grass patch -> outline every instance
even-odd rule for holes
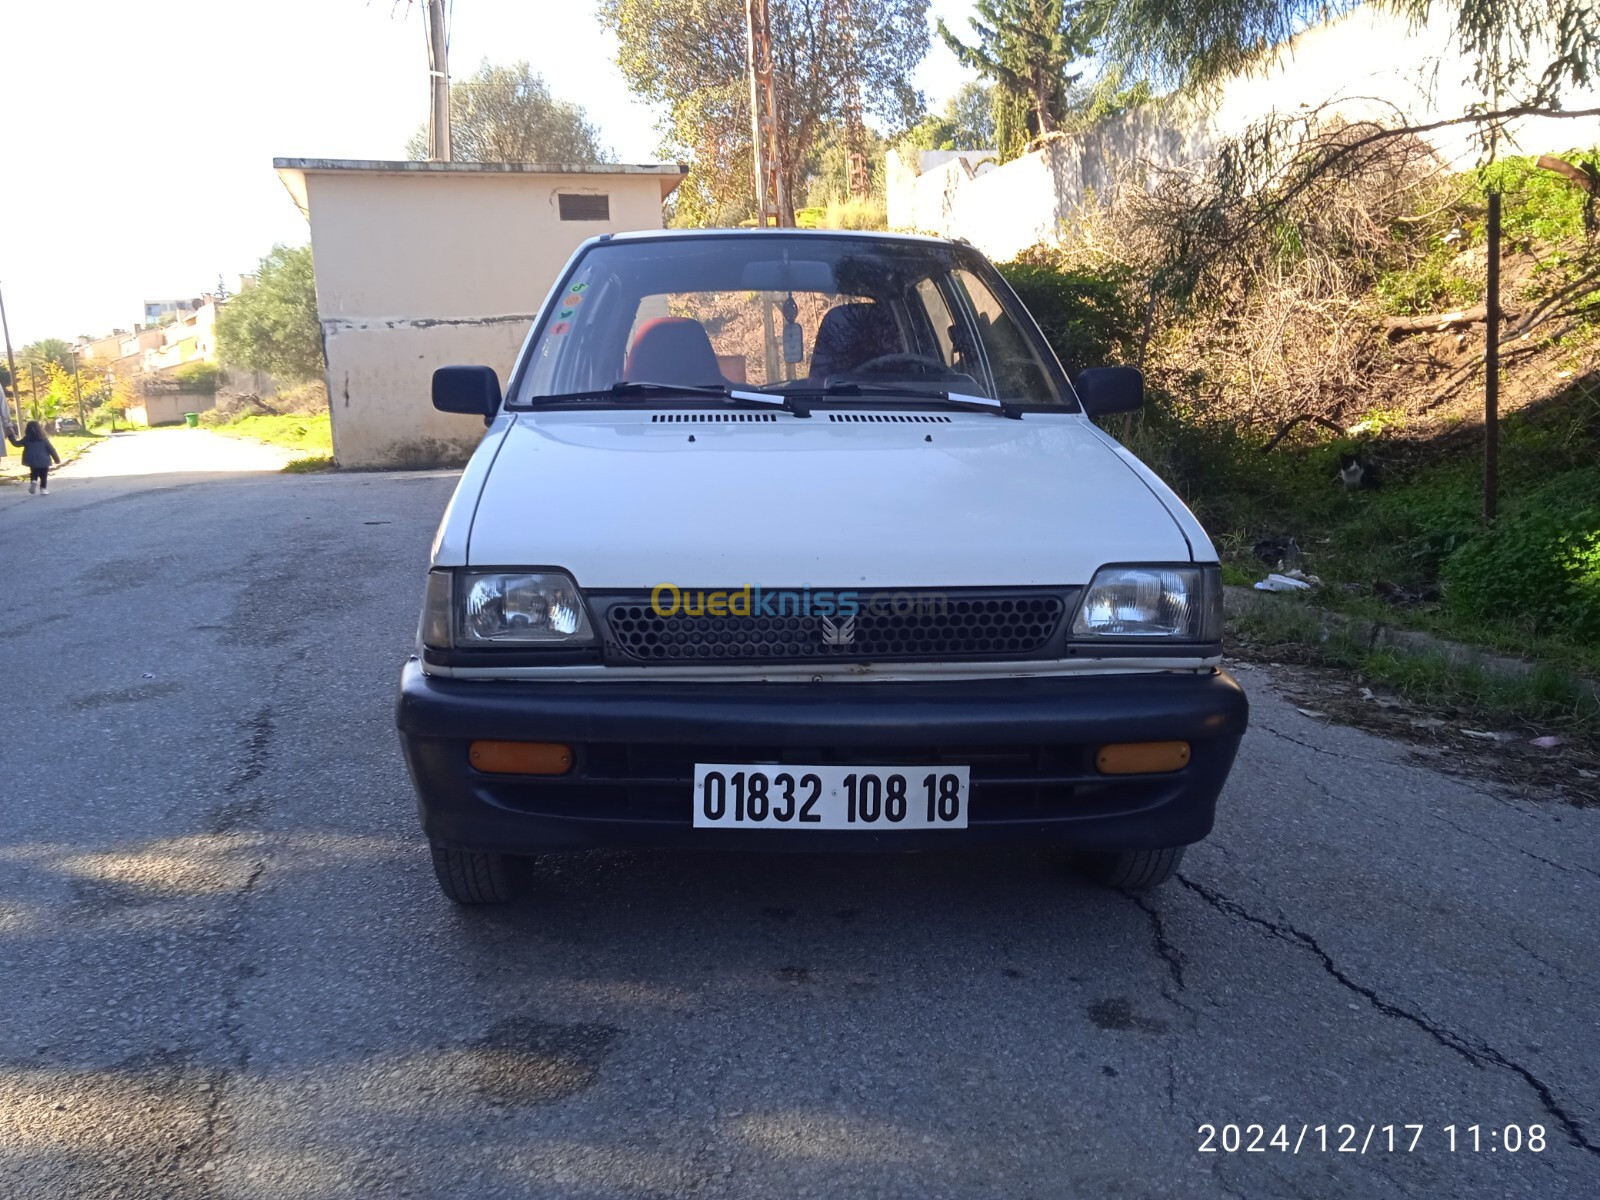
[[[332,446],[330,416],[325,412],[312,415],[254,413],[215,423],[202,422],[213,432],[229,436],[244,437],[294,450],[305,452],[309,456],[332,460]]]
[[[292,460],[283,467],[282,471],[288,473],[314,473],[334,470],[336,464],[331,455],[310,455]]]
[[[1391,647],[1370,647],[1348,632],[1343,622],[1311,604],[1285,598],[1280,603],[1258,606],[1229,618],[1228,633],[1235,644],[1261,656],[1346,669],[1412,703],[1430,708],[1449,710],[1474,723],[1525,724],[1592,735],[1600,734],[1600,700],[1587,682],[1554,664],[1537,664],[1525,675],[1496,672],[1476,663],[1455,661],[1443,652],[1413,653]]]

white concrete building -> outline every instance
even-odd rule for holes
[[[579,243],[597,234],[662,227],[662,204],[688,171],[683,165],[549,165],[275,159],[278,174],[310,225],[319,312],[324,335],[335,459],[344,467],[415,466],[462,462],[481,437],[483,424],[476,418],[438,413],[431,407],[431,375],[438,365],[479,362],[496,368],[504,387],[525,332],[561,267]]]

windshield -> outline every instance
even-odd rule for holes
[[[1033,325],[981,255],[964,246],[861,237],[737,234],[718,237],[606,242],[590,248],[580,259],[542,323],[515,403],[535,406],[542,398],[613,392],[617,384],[662,384],[821,396],[844,403],[876,403],[899,396],[959,394],[1027,405],[1076,406]],[[659,390],[632,389],[631,402],[667,395]]]

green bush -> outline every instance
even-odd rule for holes
[[[220,366],[207,362],[191,362],[178,367],[174,373],[180,392],[214,394],[222,373]]]
[[[1600,638],[1600,508],[1577,517],[1590,531],[1573,531],[1570,520],[1545,511],[1499,524],[1494,531],[1462,545],[1445,564],[1446,597],[1452,612],[1471,618],[1519,627],[1536,634],[1561,634],[1585,638]]]
[[[1479,534],[1454,551],[1444,563],[1442,575],[1447,603],[1453,612],[1474,619],[1521,626],[1536,634],[1554,633],[1583,638],[1600,638],[1600,468],[1564,473],[1524,497],[1489,530]]]
[[[1070,269],[1058,263],[1049,251],[1035,249],[1010,262],[999,265],[999,270],[1034,317],[1069,373],[1109,362],[1127,360],[1138,338],[1140,319],[1130,293],[1131,271],[1121,266],[1098,272]]]

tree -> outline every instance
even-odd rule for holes
[[[977,81],[967,81],[946,103],[941,112],[927,114],[904,134],[897,143],[902,150],[947,150],[966,151],[995,149],[994,95],[995,88]]]
[[[1016,156],[1030,139],[1060,129],[1067,115],[1067,91],[1082,75],[1068,72],[1068,66],[1088,52],[1095,23],[1085,4],[1060,0],[976,0],[976,13],[968,22],[977,37],[976,45],[968,45],[955,36],[941,19],[937,25],[940,36],[959,61],[995,83],[993,110],[999,151],[1004,161]]]
[[[73,356],[73,349],[70,343],[60,338],[47,338],[23,347],[20,355],[24,360],[41,366],[47,362],[52,362],[64,368],[70,367]]]
[[[598,130],[589,123],[581,106],[554,98],[543,78],[524,59],[510,66],[492,65],[485,59],[471,76],[453,81],[450,87],[451,138],[452,158],[457,161],[577,164],[612,162],[615,156],[600,143]],[[409,140],[407,154],[418,161],[428,157],[426,125]]]
[[[674,219],[678,224],[734,224],[753,213],[754,185],[749,84],[746,69],[745,0],[601,0],[600,17],[619,33],[619,66],[633,93],[664,108],[662,153],[691,160],[691,174],[679,188]],[[853,80],[863,109],[897,130],[911,124],[922,104],[910,80],[928,46],[925,0],[769,0],[783,180],[792,208],[802,194],[806,169],[826,129],[845,127],[848,96],[839,81]]]
[[[256,286],[232,298],[221,308],[217,320],[217,351],[223,363],[266,372],[283,382],[300,384],[320,377],[326,369],[316,302],[311,246],[293,247],[278,246],[259,263]]]
[[[951,133],[952,149],[961,150],[996,149],[993,104],[994,87],[978,81],[967,81],[947,102],[946,111],[952,127]]]
[[[1179,5],[1166,0],[1099,0],[1097,43],[1102,60],[1145,74],[1159,82],[1203,85],[1248,67],[1264,52],[1309,26],[1357,8],[1362,0],[1191,0]],[[1586,88],[1600,73],[1600,20],[1595,19],[1594,0],[1442,0],[1439,7],[1454,15],[1457,42],[1475,65],[1474,81],[1489,107],[1558,109],[1563,91]],[[1434,0],[1381,0],[1384,6],[1421,22],[1434,7]]]

